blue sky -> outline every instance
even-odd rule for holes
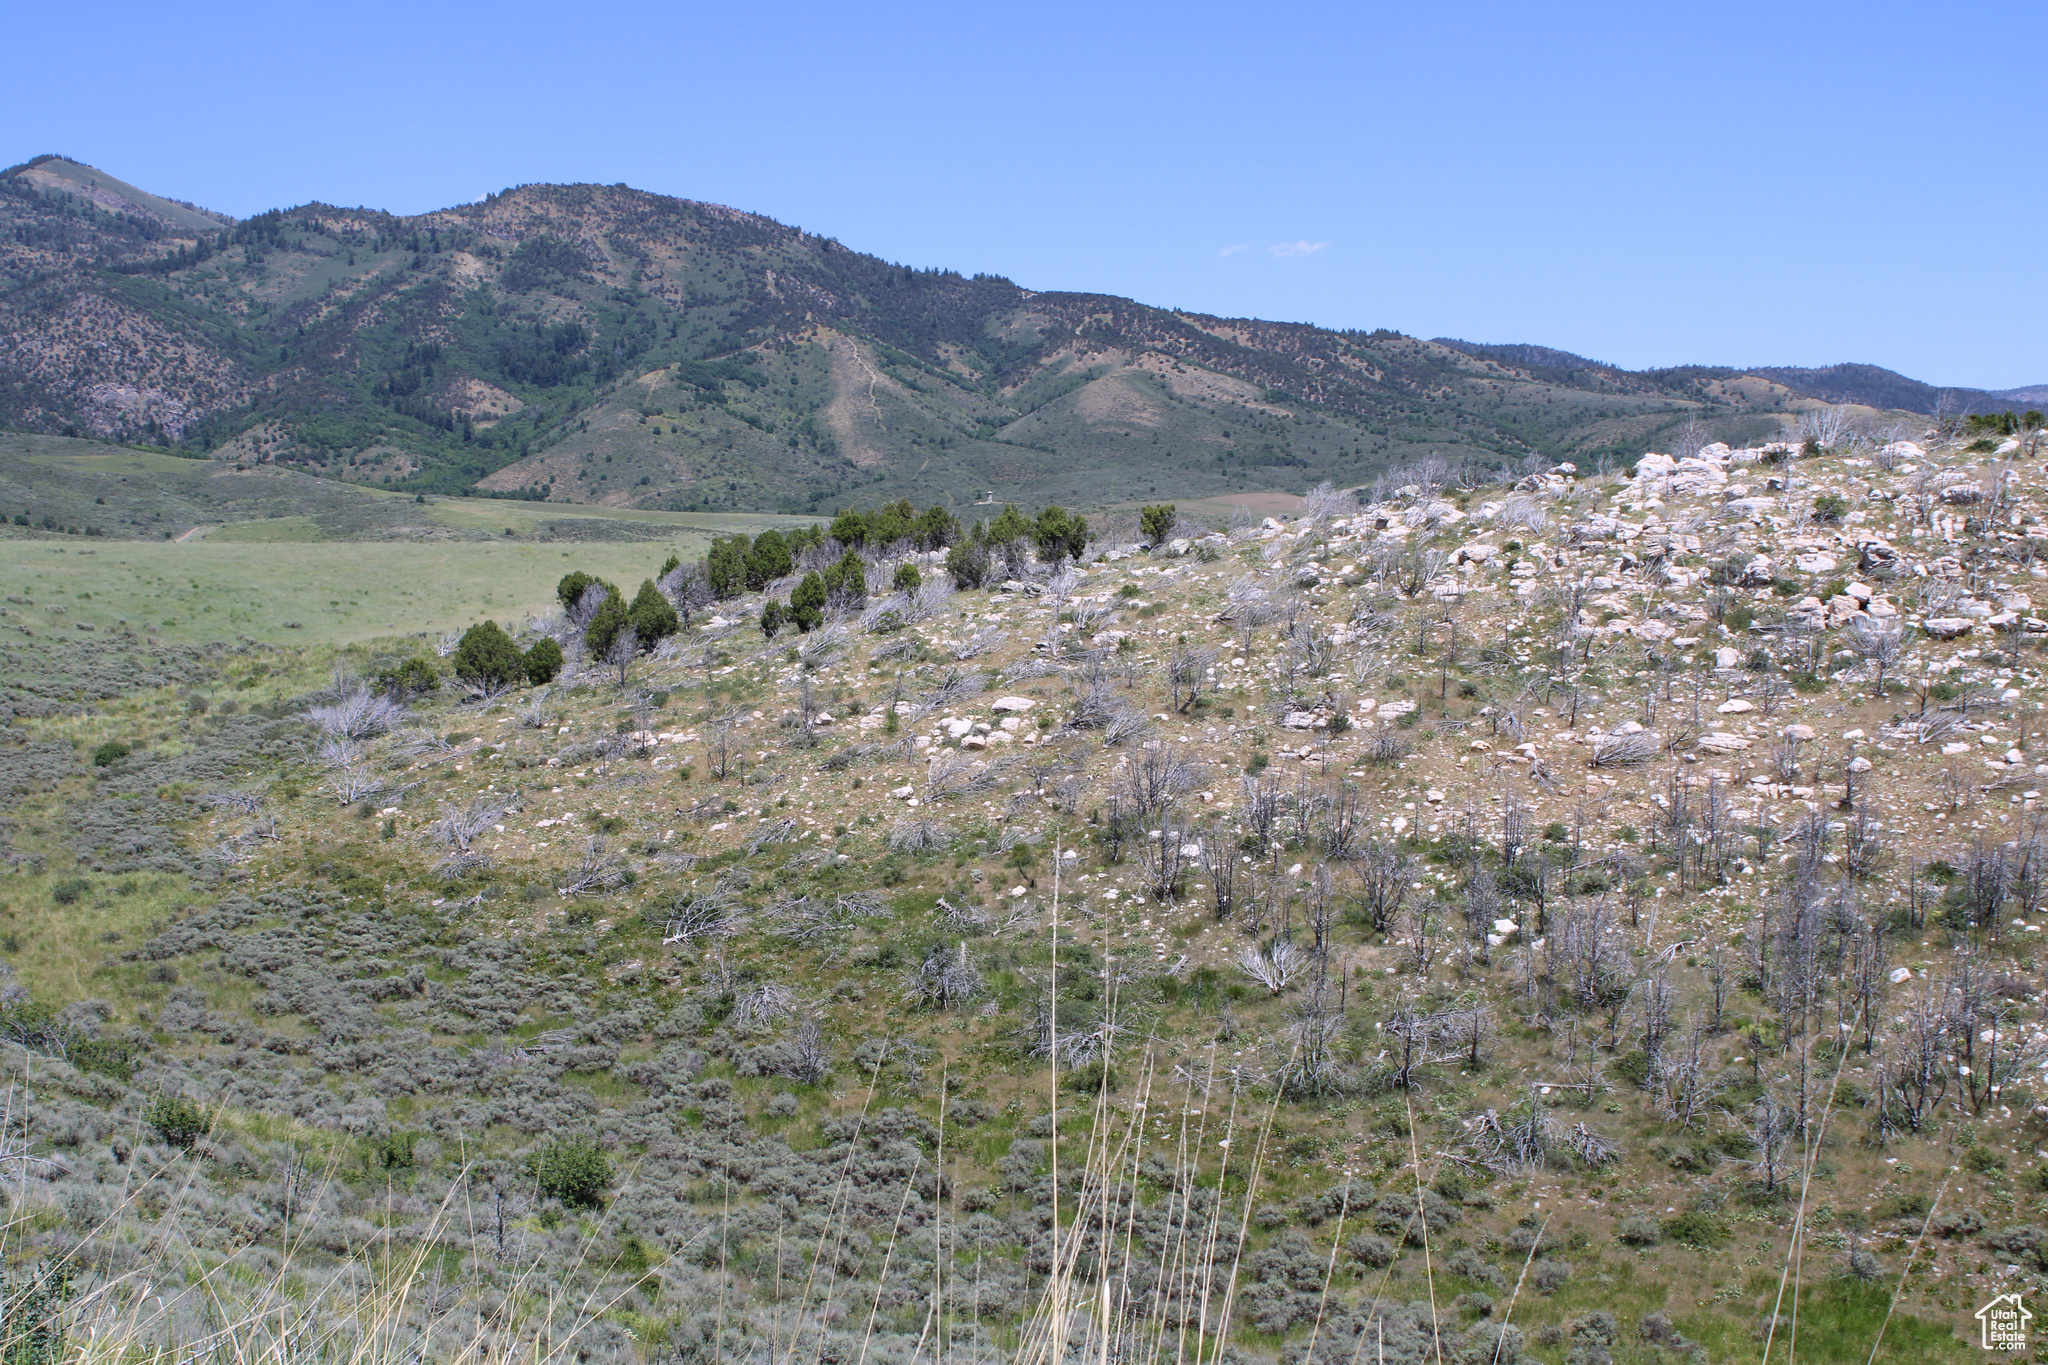
[[[2038,313],[2047,141],[2031,68],[2048,47],[2048,8],[2037,4],[1378,4],[1050,3],[1033,6],[746,4],[175,6],[107,0],[85,32],[77,9],[48,5],[14,9],[0,162],[60,151],[154,190],[240,215],[314,199],[419,212],[527,181],[608,181],[755,210],[903,263],[1002,273],[1029,287],[1097,290],[1200,311],[1563,347],[1623,365],[1880,363],[1934,383],[1999,387],[2048,382]]]

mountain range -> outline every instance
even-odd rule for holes
[[[1492,466],[1631,459],[1689,424],[1738,443],[1771,432],[1801,406],[1845,402],[1904,414],[2037,403],[2048,389],[1943,391],[1876,366],[1624,369],[1538,345],[1493,345],[1197,314],[1105,295],[1027,289],[1005,278],[902,266],[756,214],[609,185],[530,185],[412,217],[316,203],[239,219],[141,189],[74,160],[44,155],[0,173],[0,425],[292,466],[376,487],[657,509],[818,511],[895,496],[959,503],[989,496],[1096,506],[1159,495],[1193,498],[1333,481],[1352,485],[1425,455]]]

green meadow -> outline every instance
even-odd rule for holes
[[[251,537],[240,541],[211,538],[180,543],[108,542],[0,541],[0,632],[44,637],[129,629],[154,633],[167,640],[197,642],[244,637],[271,644],[342,643],[381,636],[457,629],[487,616],[511,622],[552,604],[555,582],[576,568],[632,586],[657,572],[668,553],[700,557],[713,532],[691,528],[659,541],[563,543],[430,542],[426,543],[265,541],[254,537],[270,523],[247,523],[232,529]]]

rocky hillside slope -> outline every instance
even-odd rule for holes
[[[1369,506],[1317,490],[1298,519],[1088,546],[1077,566],[1015,552],[983,589],[953,588],[944,551],[886,544],[852,552],[872,593],[807,634],[758,623],[847,546],[806,549],[795,574],[707,607],[668,575],[691,619],[648,653],[584,658],[597,597],[514,629],[568,655],[545,688],[459,683],[447,648],[166,654],[121,686],[121,642],[15,698],[0,770],[9,798],[8,1036],[33,1082],[7,1120],[33,1159],[9,1191],[24,1249],[91,1268],[77,1321],[139,1315],[152,1340],[202,1331],[201,1303],[165,1283],[233,1284],[249,1335],[367,1321],[440,1354],[516,1337],[550,1358],[1012,1360],[1081,1352],[1306,1361],[1775,1359],[1781,1357],[1975,1359],[1973,1310],[1998,1292],[2048,1290],[2041,726],[2048,492],[2035,454],[2014,441],[1974,452],[1901,443],[1857,454],[1714,446],[1613,478],[1558,465],[1512,484],[1461,492],[1414,472]]]

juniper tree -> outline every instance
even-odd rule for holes
[[[458,677],[469,683],[504,688],[526,680],[528,673],[525,657],[509,635],[494,621],[487,620],[471,627],[465,632],[455,654],[455,667]]]
[[[674,608],[651,579],[644,581],[628,611],[629,620],[641,650],[651,650],[662,640],[680,631],[680,621]]]
[[[769,529],[754,540],[743,561],[745,582],[750,591],[760,591],[773,582],[793,572],[795,567],[794,558],[783,536],[777,530]]]
[[[585,646],[591,658],[609,662],[613,643],[621,632],[631,629],[631,617],[626,604],[616,589],[611,589],[590,620],[585,630]]]
[[[807,572],[790,596],[789,617],[803,633],[815,630],[823,623],[824,611],[829,599],[829,593],[823,578],[817,571]]]

